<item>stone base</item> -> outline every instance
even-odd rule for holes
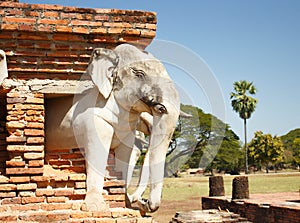
[[[48,203],[40,204],[16,205],[4,205],[0,206],[0,222],[38,222],[36,223],[43,222],[78,223],[135,223],[154,223],[153,217],[142,217],[139,211],[125,208],[112,208],[106,212],[88,212],[80,210],[81,202],[70,202],[63,204],[46,204]]]
[[[240,215],[231,212],[215,210],[216,209],[212,209],[210,210],[204,210],[185,212],[177,212],[175,216],[170,223],[213,223],[229,223],[233,222],[248,223],[252,223],[245,218],[240,217]]]

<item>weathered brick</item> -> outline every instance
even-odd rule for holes
[[[16,192],[0,192],[0,198],[12,198],[16,197]]]
[[[29,97],[26,99],[26,103],[39,104],[43,104],[44,103],[44,99],[42,98]]]
[[[11,205],[10,207],[12,211],[36,211],[40,209],[40,206],[36,204],[28,204],[24,205]],[[22,197],[21,199],[21,204],[22,202]]]
[[[32,122],[28,122],[26,125],[27,128],[33,128],[40,129],[44,129],[44,124],[42,123]]]
[[[0,222],[17,222],[18,220],[18,216],[15,216],[10,213],[5,213],[7,214],[0,215]]]
[[[86,179],[86,174],[70,174],[69,176],[69,180],[78,181],[85,181]]]
[[[30,177],[28,176],[20,176],[22,177],[18,176],[12,176],[9,178],[9,182],[12,183],[29,183],[30,181]]]
[[[54,211],[50,213],[47,216],[47,220],[51,221],[49,222],[56,221],[68,220],[70,217],[69,213],[65,213],[65,211],[63,212],[56,212]]]
[[[39,167],[44,166],[44,160],[29,160],[28,163],[28,167]]]
[[[8,145],[7,147],[7,151],[12,152],[43,152],[44,150],[44,146],[40,145],[41,146],[34,146],[18,145]]]
[[[25,167],[26,164],[25,161],[6,161],[6,166],[11,167]]]
[[[93,213],[92,212],[76,211],[77,212],[72,212],[70,216],[71,216],[71,218],[79,219],[82,218],[88,218],[93,216]]]
[[[25,125],[24,121],[9,121],[11,122],[7,122],[6,125],[7,128],[16,128],[21,129],[25,128],[26,125]]]
[[[22,197],[22,202],[20,203],[24,204],[37,203],[41,203],[45,201],[45,198],[43,197]]]
[[[6,140],[8,143],[17,143],[26,142],[27,140],[27,138],[26,137],[18,136],[12,136],[14,135],[7,137]]]
[[[28,137],[27,139],[27,143],[32,144],[43,144],[44,142],[44,137]]]
[[[7,204],[11,204],[15,205],[17,204],[21,204],[21,199],[20,197],[16,197],[16,193],[15,192],[11,192],[9,192],[13,194],[11,195],[15,195],[10,198],[6,198],[2,199],[1,204],[3,205]]]
[[[58,210],[70,209],[72,208],[72,204],[70,203],[49,203],[45,204],[41,204],[40,208],[43,210],[49,211]]]
[[[108,201],[125,201],[125,194],[120,194],[116,195],[103,195],[104,199]]]
[[[0,184],[0,191],[11,191],[16,190],[17,186],[14,184]]]
[[[112,194],[125,194],[126,190],[125,192],[125,188],[109,188],[109,193]]]
[[[32,174],[36,175],[44,173],[43,172],[43,168],[6,168],[6,174],[9,175],[23,175],[27,174],[32,175]]]
[[[53,196],[55,191],[52,189],[44,189],[38,188],[37,190],[36,188],[35,194],[36,192],[36,196],[40,197],[41,196]]]
[[[0,184],[4,183],[8,183],[10,179],[8,177],[1,175],[0,176]]]
[[[66,201],[66,197],[62,196],[60,197],[47,197],[47,202],[50,203],[65,203]]]
[[[28,190],[26,191],[31,190],[35,190],[37,188],[37,184],[35,183],[27,183],[25,184],[18,184],[17,186],[17,190]]]
[[[21,197],[35,197],[35,192],[31,191],[20,191],[19,193],[18,191],[18,195]]]
[[[86,188],[86,182],[85,181],[83,182],[75,182],[75,188],[78,189]]]
[[[44,158],[44,152],[35,153],[33,152],[27,152],[29,153],[24,153],[24,159],[34,160],[38,160],[36,159],[40,160]]]
[[[25,129],[24,132],[26,136],[44,136],[44,130],[36,129]]]
[[[54,194],[56,197],[65,196],[73,195],[74,193],[74,188],[62,188],[60,189],[56,189],[54,190]]]

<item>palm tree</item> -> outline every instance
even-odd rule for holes
[[[235,112],[239,113],[240,119],[241,117],[244,121],[244,125],[245,147],[245,158],[246,168],[245,172],[247,175],[249,171],[248,164],[248,157],[247,136],[247,121],[251,116],[251,115],[255,110],[258,100],[246,94],[248,93],[252,95],[255,95],[257,90],[256,89],[252,82],[249,82],[245,80],[237,82],[234,82],[233,87],[234,85],[234,92],[231,92],[230,97],[230,99],[232,99],[231,103],[232,107]]]

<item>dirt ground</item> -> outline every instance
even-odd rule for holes
[[[190,211],[193,210],[200,210],[201,208],[201,198],[188,198],[190,199],[179,201],[165,201],[163,200],[161,205],[159,209],[156,213],[152,214],[151,214],[158,223],[169,223],[174,216],[175,216],[176,212]]]

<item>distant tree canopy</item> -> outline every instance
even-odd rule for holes
[[[300,147],[299,143],[300,139],[300,127],[289,132],[285,135],[281,136],[282,141],[285,149],[284,153],[285,157],[285,163],[287,164],[291,164],[295,166],[299,166],[300,164]]]
[[[270,163],[271,164],[277,164],[281,162],[283,162],[283,155],[284,149],[283,144],[280,137],[274,136],[270,134],[265,134],[264,135],[262,131],[257,131],[256,133],[255,131],[255,136],[249,144],[248,146],[249,148],[249,153],[250,157],[252,157],[255,163],[259,166],[265,166],[266,168],[266,172],[268,173]]]
[[[190,118],[180,118],[175,132],[173,136],[173,143],[167,155],[167,161],[166,166],[167,176],[177,172],[179,166],[182,168],[202,168],[207,171],[211,171],[213,169],[217,169],[218,171],[235,172],[235,173],[239,171],[242,165],[243,153],[239,142],[239,138],[230,128],[230,126],[224,123],[213,115],[204,113],[201,109],[190,105],[182,105],[181,110],[193,116]]]

